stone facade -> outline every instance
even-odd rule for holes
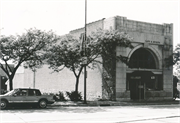
[[[99,65],[97,69],[93,70],[88,69],[87,88],[87,100],[93,100],[99,98],[108,98],[109,100],[111,94],[113,94],[115,100],[129,100],[133,99],[138,100],[157,100],[172,99],[173,86],[172,67],[167,67],[164,59],[169,57],[172,53],[173,37],[173,24],[156,24],[131,20],[130,20],[125,17],[117,16],[105,19],[106,18],[87,24],[87,35],[94,31],[95,32],[98,28],[105,29],[112,29],[117,30],[128,33],[133,39],[132,45],[135,47],[133,49],[121,47],[116,47],[116,55],[122,55],[128,57],[129,62],[133,62],[134,59],[139,65],[141,62],[145,65],[148,60],[142,58],[143,61],[137,61],[137,59],[142,59],[139,56],[136,60],[135,54],[141,51],[147,52],[148,58],[152,58],[151,60],[154,66],[147,67],[142,65],[139,67],[130,67],[121,62],[115,62],[115,78],[113,83],[106,82],[103,78],[104,71],[102,65]],[[74,90],[75,84],[75,78],[71,71],[65,69],[59,73],[52,73],[52,70],[48,70],[48,66],[44,66],[44,67],[38,70],[35,75],[35,87],[39,88],[45,92],[54,92],[63,91]],[[33,87],[34,75],[32,71],[28,70],[24,70],[23,72],[16,75],[14,82],[15,87]],[[84,28],[73,30],[69,33],[73,35],[78,38],[79,38],[82,33],[84,33]],[[80,78],[79,89],[83,94],[83,75]],[[114,85],[114,89],[110,90],[112,85]],[[142,57],[146,58],[146,54]],[[136,93],[134,96],[132,92]]]
[[[134,38],[132,43],[133,43],[134,48],[132,49],[128,49],[117,47],[117,54],[121,54],[125,55],[130,59],[133,53],[138,49],[143,48],[147,50],[152,53],[155,61],[156,67],[155,69],[137,68],[130,68],[125,65],[121,63],[116,63],[116,76],[117,74],[116,81],[116,99],[131,99],[130,94],[130,90],[127,89],[127,80],[126,76],[128,73],[132,73],[135,71],[151,71],[155,76],[158,75],[162,75],[162,82],[163,86],[161,90],[147,90],[145,81],[143,87],[144,91],[144,95],[143,99],[150,100],[172,99],[173,82],[172,78],[172,67],[165,67],[165,61],[164,59],[169,57],[172,53],[173,37],[173,25],[171,24],[164,24],[162,25],[149,23],[130,20],[124,17],[122,17],[116,16],[114,20],[116,24],[115,29],[126,32],[131,36]]]

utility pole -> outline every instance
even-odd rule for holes
[[[86,98],[86,82],[87,74],[86,67],[87,63],[86,50],[86,42],[87,44],[86,39],[87,35],[86,37],[87,33],[86,27],[87,19],[87,0],[85,0],[85,36],[84,40],[85,38],[84,44],[85,42],[84,49],[84,54],[86,62],[84,65],[84,104],[86,104],[87,103]]]
[[[33,87],[35,90],[35,82],[36,74],[36,70],[37,69],[33,68]]]

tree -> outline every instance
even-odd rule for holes
[[[25,68],[27,68],[34,69],[43,64],[43,57],[46,50],[48,46],[52,46],[50,45],[55,42],[57,39],[56,35],[51,31],[47,32],[36,29],[30,29],[26,31],[28,32],[21,34],[23,35],[9,36],[1,36],[0,40],[1,46],[1,56],[2,54],[1,60],[3,63],[0,63],[0,65],[1,69],[5,72],[8,77],[9,81],[10,90],[14,89],[13,88],[13,79],[17,70],[22,63],[23,63]],[[10,63],[12,63],[14,64],[14,68],[13,69],[10,67]]]
[[[179,95],[177,87],[177,84],[179,80],[178,77],[173,75],[173,96],[176,100],[177,96],[178,95]]]
[[[177,76],[180,80],[180,73],[179,75],[180,71],[180,44],[177,44],[177,45],[173,53],[173,61],[174,69],[175,73],[174,71],[175,76]]]
[[[133,48],[131,41],[134,39],[127,34],[128,33],[121,32],[117,30],[111,30],[113,29],[107,30],[101,30],[101,29],[96,32],[92,34],[92,39],[95,39],[98,45],[94,46],[98,49],[95,51],[98,51],[102,59],[102,63],[103,67],[102,72],[103,86],[104,88],[108,93],[110,99],[113,100],[115,99],[115,90],[116,72],[116,62],[119,61],[126,64],[127,65],[129,65],[128,61],[128,57],[121,54],[117,55],[116,52],[116,47],[118,46],[121,48]]]
[[[90,39],[94,41],[92,42],[95,42],[95,49],[96,49],[95,51],[100,55],[105,58],[106,57],[108,58],[106,59],[113,58],[117,60],[119,60],[128,65],[127,58],[127,57],[121,55],[117,56],[115,52],[117,46],[124,47],[134,48],[133,47],[131,43],[131,41],[134,39],[128,35],[129,34],[122,32],[117,31],[119,30],[115,30],[109,29],[111,30],[104,30],[100,29],[96,32],[93,32]]]
[[[79,79],[82,72],[84,66],[82,64],[83,60],[83,56],[81,54],[81,47],[80,39],[77,39],[75,38],[71,35],[66,35],[61,37],[60,41],[49,49],[47,50],[49,51],[46,55],[47,59],[48,58],[47,62],[50,66],[50,68],[57,72],[58,72],[64,69],[65,68],[67,68],[72,71],[75,77],[76,77],[75,92],[78,92]],[[88,64],[93,63],[91,62],[99,56],[97,55],[95,55],[92,51],[91,54],[88,54]],[[89,48],[93,47],[89,45],[88,48]]]
[[[97,59],[100,57],[106,57],[106,61],[108,59],[114,58],[122,61],[125,62],[127,61],[125,57],[121,56],[116,57],[114,53],[115,46],[130,47],[132,48],[131,42],[132,38],[127,35],[129,34],[122,33],[118,31],[112,30],[103,30],[99,29],[101,30],[97,30],[97,32],[93,32],[91,35],[87,36],[87,39],[85,43],[86,47],[86,54],[85,56],[87,60],[87,64],[86,64],[89,68],[93,68],[96,67],[96,63],[103,63]],[[76,77],[75,92],[78,92],[79,78],[82,72],[84,65],[81,64],[83,61],[84,56],[82,54],[81,41],[82,43],[81,39],[77,39],[75,38],[71,35],[67,35],[62,37],[58,43],[48,50],[49,51],[46,55],[47,59],[48,58],[47,62],[53,70],[58,72],[64,69],[65,67],[72,71]]]
[[[48,58],[47,62],[50,66],[50,68],[57,72],[58,72],[64,69],[65,67],[71,70],[74,74],[76,78],[76,86],[75,90],[78,91],[78,85],[80,74],[82,70],[83,67],[80,65],[81,61],[80,50],[80,46],[77,40],[72,37],[73,36],[67,35],[63,37],[62,36],[58,43],[48,50],[49,51],[46,55],[47,59]]]

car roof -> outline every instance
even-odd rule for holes
[[[39,89],[27,88],[17,88],[15,89],[20,89],[23,90],[21,89],[32,90],[39,90]]]

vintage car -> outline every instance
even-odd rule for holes
[[[4,109],[8,107],[9,106],[18,104],[22,105],[20,104],[27,104],[31,106],[31,105],[33,106],[35,105],[39,107],[40,108],[46,108],[47,106],[47,104],[53,104],[55,101],[53,97],[55,96],[51,95],[42,95],[39,89],[22,88],[20,88],[12,90],[7,93],[3,95],[0,95],[0,99],[1,109]]]

